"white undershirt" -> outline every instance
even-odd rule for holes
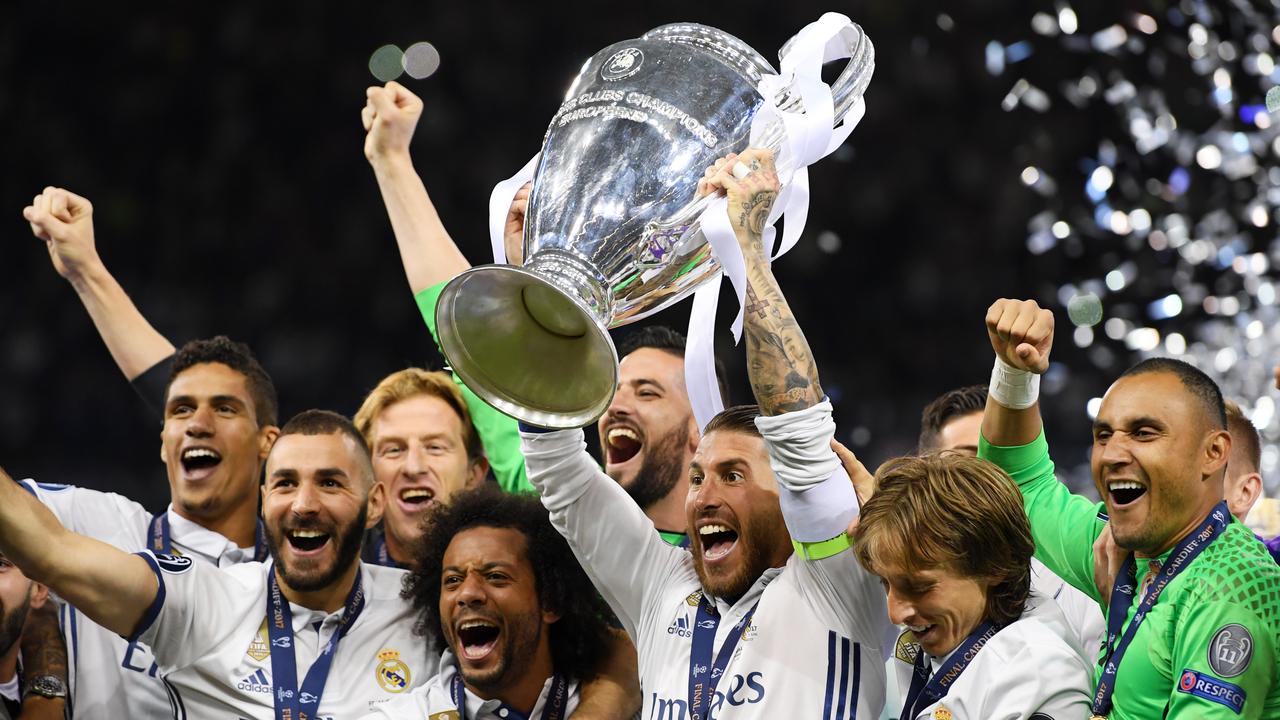
[[[4,682],[0,682],[0,696],[16,702],[20,700],[20,688],[18,676],[16,672],[10,680]]]

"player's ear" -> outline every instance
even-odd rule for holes
[[[265,461],[274,443],[278,438],[280,434],[280,427],[273,425],[269,425],[261,428],[258,433],[259,451],[259,460]]]
[[[490,467],[490,464],[486,457],[482,456],[469,462],[467,487],[469,488],[478,486],[483,484]]]
[[[376,526],[381,520],[385,510],[387,497],[385,485],[381,482],[375,481],[370,490],[367,500],[367,509],[366,529]]]
[[[45,605],[48,598],[48,590],[46,586],[42,584],[33,582],[31,588],[29,599],[30,600],[29,607],[32,610],[40,609]]]

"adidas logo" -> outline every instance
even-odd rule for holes
[[[681,615],[675,619],[667,629],[667,633],[686,638],[691,636],[691,631],[687,615]]]
[[[267,677],[262,669],[258,669],[256,672],[240,680],[236,685],[237,689],[246,692],[268,694],[269,696],[272,692],[271,682]]]

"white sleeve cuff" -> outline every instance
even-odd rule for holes
[[[779,488],[782,509],[792,540],[803,543],[823,542],[843,534],[852,520],[858,516],[858,503],[852,482],[831,447],[835,431],[831,402],[825,401],[805,409],[770,417],[762,416],[756,419],[756,425],[763,436]]]

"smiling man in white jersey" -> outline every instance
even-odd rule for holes
[[[334,413],[313,410],[301,413],[285,425],[268,458],[261,503],[272,561],[221,568],[185,557],[145,552],[133,554],[64,529],[53,515],[0,474],[0,549],[32,578],[45,584],[102,626],[125,637],[143,640],[153,651],[159,675],[172,700],[174,718],[237,717],[258,720],[309,720],[356,717],[410,689],[434,672],[437,661],[412,633],[412,606],[399,596],[404,571],[362,564],[358,559],[363,531],[378,518],[368,515],[368,494],[373,481],[372,465],[362,438],[348,420]]]
[[[541,432],[526,427],[525,454],[531,480],[539,488],[553,520],[637,644],[644,697],[643,717],[652,720],[727,718],[825,717],[832,720],[875,716],[883,703],[884,671],[880,646],[887,624],[884,597],[877,581],[859,566],[844,531],[859,511],[853,487],[830,446],[835,429],[807,345],[769,269],[760,235],[779,186],[768,151],[750,150],[741,157],[740,180],[727,172],[738,158],[729,156],[710,169],[702,191],[727,190],[729,213],[745,255],[752,308],[745,317],[751,384],[760,405],[727,409],[707,424],[690,467],[685,512],[691,543],[688,553],[669,547],[653,536],[653,524],[591,460],[579,431]]]
[[[172,502],[167,510],[155,516],[138,503],[118,495],[74,487],[23,481],[22,486],[42,501],[66,528],[129,552],[149,549],[161,554],[177,554],[219,567],[266,557],[266,539],[259,528],[257,502],[260,467],[277,433],[275,390],[269,377],[244,346],[222,337],[191,342],[178,352],[168,390],[160,453],[168,473]],[[72,702],[77,718],[153,717],[168,714],[171,705],[148,647],[97,625],[80,610],[68,605],[62,611],[71,667]]]

